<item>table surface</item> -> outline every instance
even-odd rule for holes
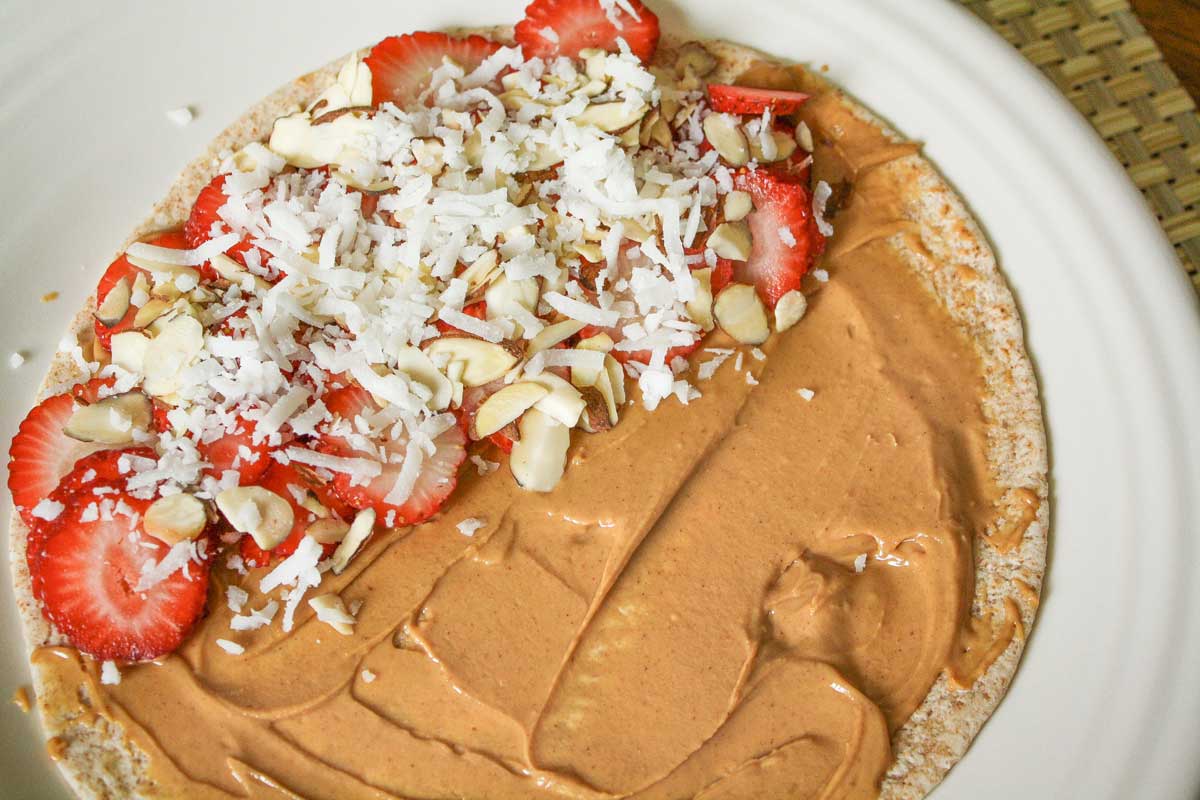
[[[1132,4],[1142,22],[1159,46],[1168,62],[1192,97],[1200,101],[1200,0],[1132,0]]]

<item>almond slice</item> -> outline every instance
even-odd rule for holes
[[[110,342],[112,363],[132,373],[139,374],[143,371],[144,358],[147,348],[151,341],[149,337],[142,333],[134,331],[128,331],[116,334],[111,337]]]
[[[790,290],[779,299],[774,310],[776,328],[778,332],[786,331],[802,319],[807,309],[807,300],[803,293],[797,290]]]
[[[472,296],[495,280],[502,273],[499,267],[499,253],[495,250],[488,250],[464,270],[459,277],[466,281],[468,286],[468,296]]]
[[[152,420],[152,406],[147,396],[138,390],[110,396],[88,405],[77,408],[68,420],[64,430],[65,435],[80,441],[114,445],[130,444],[136,441],[136,433],[148,431]]]
[[[160,262],[127,254],[125,258],[130,264],[151,274],[152,281],[155,288],[151,293],[156,293],[159,286],[172,286],[176,292],[190,291],[200,283],[200,272],[196,267]]]
[[[346,534],[331,558],[334,575],[341,574],[373,531],[376,520],[376,512],[372,507],[361,510],[357,513]]]
[[[138,309],[133,321],[133,327],[140,330],[148,326],[172,308],[172,303],[160,298],[152,297],[143,306]]]
[[[576,425],[586,405],[581,393],[568,381],[551,372],[544,372],[536,376],[526,379],[545,387],[549,393],[538,400],[534,407],[569,428]]]
[[[153,396],[167,395],[176,391],[180,385],[180,374],[202,350],[204,345],[204,331],[199,321],[188,315],[181,315],[167,321],[146,347],[143,359],[144,382],[143,387],[147,393]]]
[[[251,278],[255,290],[260,293],[269,290],[271,286],[265,279],[252,273],[243,265],[223,253],[213,256],[209,263],[219,276],[240,286],[244,284],[247,278]]]
[[[591,104],[572,120],[577,125],[581,126],[592,125],[605,132],[611,133],[625,129],[640,121],[647,111],[647,107],[644,103],[628,104],[624,101],[614,101],[612,102]]]
[[[574,349],[607,353],[611,351],[615,345],[612,339],[608,334],[601,332],[578,343]],[[581,388],[594,386],[603,368],[597,369],[580,366],[572,367],[571,380],[574,386]]]
[[[775,152],[773,157],[768,158],[762,148],[761,138],[755,136],[748,137],[751,157],[759,162],[768,163],[787,159],[795,152],[797,145],[796,139],[779,131],[772,131],[772,137],[775,147]]]
[[[453,398],[453,384],[434,364],[428,355],[417,348],[405,346],[398,349],[395,355],[397,370],[403,373],[413,381],[422,384],[432,392],[432,396],[426,404],[432,411],[442,411],[449,406]]]
[[[696,289],[692,299],[685,304],[685,309],[690,320],[698,325],[706,332],[710,331],[715,327],[712,313],[713,299],[711,291],[711,282],[712,268],[705,268],[691,273],[696,282]]]
[[[608,418],[609,427],[616,425],[619,419],[618,406],[610,372],[606,369],[600,370],[592,387],[600,396],[603,400]],[[623,389],[623,378],[621,381]]]
[[[465,336],[445,336],[433,340],[424,346],[424,352],[437,363],[443,363],[439,359],[444,358],[446,362],[459,361],[465,362],[461,382],[468,387],[478,387],[502,377],[517,363],[518,358],[501,345]]]
[[[724,217],[727,222],[734,222],[742,220],[753,210],[752,198],[746,191],[734,190],[726,195],[724,203]]]
[[[703,121],[702,125],[705,137],[723,159],[732,166],[742,166],[748,163],[750,157],[748,144],[744,135],[733,118],[724,114],[714,113],[708,115]]]
[[[747,261],[752,251],[752,236],[748,224],[744,221],[722,223],[711,233],[707,241],[707,246],[713,250],[719,257],[739,261]]]
[[[754,287],[746,284],[733,283],[723,289],[716,299],[713,310],[717,322],[723,330],[741,344],[761,344],[769,337],[770,332],[766,310]]]
[[[527,278],[513,281],[502,273],[490,285],[485,294],[487,320],[492,320],[500,318],[518,318],[524,315],[522,311],[532,315],[537,306],[540,295],[540,289],[536,278]],[[524,330],[521,324],[514,322],[514,337],[520,337]]]
[[[180,493],[159,498],[148,507],[142,519],[143,528],[146,533],[158,539],[169,546],[194,539],[207,527],[209,521],[207,510],[204,503],[190,494]]]
[[[331,511],[324,505],[320,501],[312,492],[306,492],[304,498],[299,504],[318,518],[323,520],[331,517]]]
[[[567,452],[570,444],[570,428],[533,407],[522,416],[518,427],[520,436],[519,440],[514,442],[509,462],[511,471],[518,484],[528,491],[549,492],[557,485],[565,469]]]
[[[341,597],[335,594],[326,594],[310,598],[306,601],[314,611],[318,620],[327,624],[340,634],[345,635],[353,635],[355,619],[348,611]]]
[[[615,402],[618,407],[626,402],[625,379],[626,375],[620,363],[613,356],[609,355],[605,357],[605,367],[608,372]]]
[[[127,314],[131,304],[132,287],[128,278],[123,277],[111,288],[95,311],[94,317],[104,326],[110,328],[118,324]]]
[[[550,390],[546,386],[530,381],[520,381],[504,387],[487,398],[477,410],[473,424],[473,439],[482,439],[500,430],[517,419],[540,400],[549,394]]]
[[[531,356],[539,352],[551,348],[574,335],[585,327],[585,323],[571,319],[568,319],[549,325],[542,329],[528,344],[527,355]]]
[[[258,546],[264,550],[270,550],[282,543],[290,533],[294,524],[294,512],[290,503],[279,495],[259,486],[246,486],[226,489],[215,497],[218,508],[235,530],[250,535]]]
[[[349,530],[350,524],[342,520],[330,517],[316,520],[305,529],[305,534],[321,544],[334,544],[343,541]]]

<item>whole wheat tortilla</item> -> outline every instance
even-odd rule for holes
[[[1028,631],[1036,615],[1036,604],[1022,603],[1013,579],[1021,580],[1040,596],[1045,566],[1049,515],[1046,441],[1034,372],[1025,350],[1017,308],[984,235],[961,200],[926,158],[913,154],[881,167],[899,173],[909,188],[903,209],[919,230],[923,251],[909,247],[899,235],[890,242],[974,343],[982,363],[985,386],[982,406],[989,423],[988,460],[993,480],[1002,491],[1026,487],[1035,490],[1042,502],[1019,547],[1004,555],[977,540],[974,612],[1004,617],[1004,598],[1014,597],[1021,608],[1022,631]],[[883,783],[881,798],[907,800],[925,796],[960,758],[1007,690],[1024,647],[1022,632],[969,691],[953,689],[942,674],[922,704],[893,738],[894,762]],[[61,748],[58,766],[79,796],[87,798],[137,797],[145,787],[146,756],[128,744],[119,725],[101,716],[86,720],[63,712],[75,704],[58,702],[57,693],[86,690],[52,685],[37,664],[30,666],[47,737],[57,737]],[[278,88],[220,134],[204,154],[186,167],[148,217],[132,231],[124,245],[153,232],[182,225],[198,192],[214,177],[223,158],[246,143],[268,137],[274,119],[306,105],[333,80],[344,58]],[[10,552],[15,593],[28,648],[66,643],[42,616],[31,589],[25,550],[27,528],[14,512],[10,524]],[[753,62],[771,58],[745,46],[709,39],[703,43],[720,61],[712,80],[729,82]],[[50,396],[82,375],[67,353],[57,353],[38,397]],[[843,105],[896,141],[904,138],[860,104],[839,92]],[[94,299],[75,317],[70,331],[86,342],[91,336]],[[655,60],[669,66],[681,41],[664,35]],[[511,27],[470,29],[498,41],[511,42]],[[965,268],[978,276],[964,283]]]

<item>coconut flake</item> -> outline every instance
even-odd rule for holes
[[[243,655],[246,649],[241,645],[228,639],[219,638],[215,640],[215,644],[228,654],[233,655]]]
[[[464,535],[472,538],[476,532],[482,528],[486,527],[487,523],[485,519],[481,518],[467,518],[456,524],[456,528]]]

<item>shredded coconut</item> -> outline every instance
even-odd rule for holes
[[[102,685],[118,685],[121,681],[121,673],[116,663],[110,660],[102,661],[100,676]]]
[[[481,518],[467,518],[456,524],[456,528],[464,535],[472,538],[476,532],[487,526],[487,521]]]
[[[215,640],[215,644],[225,652],[231,655],[241,655],[245,652],[245,648],[241,645],[228,639],[219,638]]]

